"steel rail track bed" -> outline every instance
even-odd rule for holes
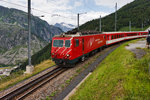
[[[16,88],[18,89],[13,90],[6,94],[1,97],[0,96],[0,100],[6,100],[15,99],[20,100],[24,98],[29,94],[34,91],[38,88],[42,86],[46,83],[53,79],[59,75],[63,72],[67,70],[67,69],[59,67],[58,67],[54,69],[48,73],[46,73],[46,74],[35,79],[26,84],[23,85],[23,86]]]

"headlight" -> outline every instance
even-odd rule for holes
[[[68,54],[65,56],[69,57],[71,55]]]

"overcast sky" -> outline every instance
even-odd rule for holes
[[[31,0],[32,4],[31,7],[33,8],[32,10],[32,14],[36,16],[40,16],[43,15],[45,16],[40,19],[46,20],[49,24],[52,24],[64,22],[68,24],[78,25],[77,24],[77,13],[83,13],[88,12],[85,14],[81,14],[80,17],[80,25],[90,20],[94,19],[99,18],[100,14],[103,17],[115,11],[115,7],[116,1],[118,5],[118,9],[123,6],[135,0]],[[16,8],[24,11],[27,12],[27,1],[29,0],[0,0],[0,5],[11,8]]]

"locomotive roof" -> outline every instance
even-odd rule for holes
[[[61,35],[57,35],[54,37],[75,37],[88,35],[92,35],[103,34],[102,32],[92,31],[86,31],[82,32],[72,32],[62,33]]]
[[[120,31],[118,32],[102,32],[105,34],[110,34],[123,33],[129,33],[142,32],[148,32],[146,31],[132,31],[130,32]]]
[[[114,34],[118,33],[123,34],[123,33],[127,33],[129,32],[122,32],[124,31],[116,32],[105,32],[91,31],[85,31],[81,32],[72,32],[62,33],[61,35],[57,35],[53,37],[72,37],[85,36],[91,35],[104,34]],[[141,32],[148,32],[146,31],[133,31],[129,33]]]

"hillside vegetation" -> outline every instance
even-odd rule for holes
[[[148,69],[148,64],[150,60],[150,50],[146,50],[147,52],[147,54],[141,59],[136,59],[134,54],[130,51],[124,48],[127,46],[129,42],[124,44],[118,48],[107,57],[97,68],[92,74],[92,75],[87,78],[83,84],[82,83],[78,90],[70,99],[71,100],[150,100],[150,78]]]
[[[129,25],[129,21],[131,21],[132,25],[132,27],[137,28],[141,28],[142,31],[142,23],[145,28],[150,26],[150,0],[134,0],[134,1],[124,6],[117,11],[117,30],[119,30],[124,27],[128,27]],[[113,13],[103,18],[102,19],[102,31],[114,31],[115,25],[114,27],[115,23],[115,13]],[[99,29],[99,19],[95,19],[93,20],[88,22],[80,26],[80,30],[94,30],[98,31]]]
[[[51,43],[48,44],[48,45],[44,47],[44,48],[33,55],[31,57],[31,62],[33,66],[34,64],[34,66],[41,63],[43,61],[51,58]],[[25,70],[25,69],[28,64],[28,60],[25,60],[27,61],[23,63],[20,67],[20,68]]]

